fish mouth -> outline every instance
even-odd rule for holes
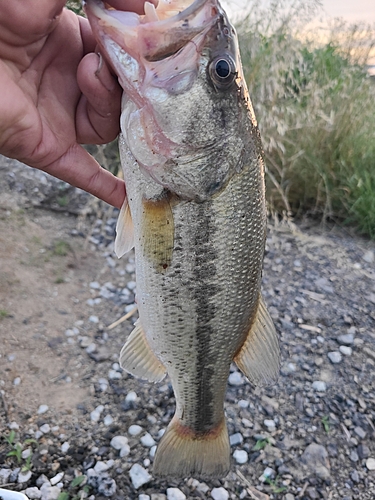
[[[207,31],[217,19],[221,8],[217,0],[160,0],[157,8],[151,2],[145,2],[145,15],[139,15],[132,12],[119,11],[113,8],[99,0],[85,0],[83,4],[93,30],[100,36],[96,39],[110,38],[120,46],[125,52],[138,61],[144,61],[153,62],[166,59],[176,54],[190,42],[194,42],[199,50],[203,32]]]

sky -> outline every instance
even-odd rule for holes
[[[323,8],[328,15],[332,17],[342,17],[346,20],[351,22],[366,21],[375,23],[375,0],[322,0]],[[236,14],[240,13],[247,2],[247,0],[223,0],[223,3],[229,12]]]

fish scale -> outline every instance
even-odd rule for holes
[[[262,149],[258,129],[244,80],[235,31],[217,0],[196,0],[183,11],[168,18],[168,8],[163,5],[163,21],[158,22],[158,10],[148,4],[145,18],[139,18],[139,26],[121,26],[99,0],[88,0],[86,10],[99,44],[117,72],[127,97],[123,102],[119,145],[127,195],[117,225],[116,251],[120,256],[135,245],[138,319],[120,354],[121,366],[131,374],[158,383],[168,372],[176,398],[176,412],[157,448],[153,471],[157,476],[221,478],[230,470],[230,447],[224,412],[224,402],[230,364],[234,361],[252,383],[271,382],[277,377],[279,362],[277,334],[260,293],[262,265],[266,233],[266,217]],[[155,43],[155,47],[144,49],[147,37]]]

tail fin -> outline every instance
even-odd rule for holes
[[[230,448],[229,439],[224,417],[221,423],[215,428],[204,434],[197,434],[191,429],[182,425],[178,418],[175,416],[170,423],[158,447],[156,452],[153,470],[154,475],[160,477],[167,477],[184,478],[188,477],[209,478],[218,478],[222,479],[228,473],[230,466]]]

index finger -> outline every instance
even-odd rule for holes
[[[125,11],[129,11],[134,12],[138,14],[144,14],[144,8],[145,0],[107,0],[106,4],[107,3],[116,9]],[[159,0],[147,0],[157,6]]]

